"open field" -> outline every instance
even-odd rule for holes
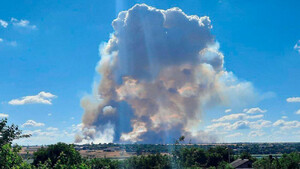
[[[125,152],[124,150],[120,150],[109,152],[107,152],[103,150],[81,150],[78,152],[82,155],[81,156],[88,158],[102,158],[119,159],[125,159],[135,155],[137,154],[133,152]]]

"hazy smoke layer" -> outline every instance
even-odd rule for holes
[[[161,10],[143,4],[136,5],[127,11],[122,11],[112,24],[114,31],[109,41],[101,47],[101,59],[96,70],[101,76],[101,80],[94,90],[94,95],[83,98],[81,104],[85,111],[82,120],[82,132],[76,136],[76,142],[134,142],[157,143],[167,143],[172,142],[181,135],[184,135],[193,142],[216,142],[217,138],[197,129],[201,121],[201,113],[205,105],[213,106],[230,102],[234,97],[241,101],[252,96],[253,91],[251,84],[246,82],[240,83],[230,72],[226,72],[223,66],[224,60],[223,54],[218,51],[219,46],[210,32],[212,26],[209,17],[188,16],[177,8]]]

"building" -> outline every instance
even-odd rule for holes
[[[252,169],[252,162],[247,159],[238,159],[236,160],[231,163],[232,167],[234,167],[236,169]]]

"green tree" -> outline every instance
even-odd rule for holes
[[[208,159],[207,166],[212,166],[217,167],[223,160],[222,155],[218,153],[209,153],[208,155]]]
[[[26,137],[28,137],[31,135],[23,135],[21,130],[19,130],[18,126],[13,124],[9,126],[8,124],[7,126],[7,120],[6,118],[0,120],[0,168],[20,168],[21,166],[24,168],[28,168],[27,164],[23,162],[22,158],[18,153],[21,149],[21,147],[17,145],[13,146],[11,145],[13,141],[13,140]]]
[[[293,169],[297,169],[298,166],[299,168],[300,160],[300,153],[298,152],[294,152],[289,154],[284,154],[279,160],[280,165],[282,168]]]
[[[262,158],[257,160],[253,163],[253,167],[257,169],[297,169],[299,168],[300,158],[300,153],[298,152],[292,152],[294,153],[286,154],[282,154],[284,155],[280,158],[279,159],[275,157],[274,159],[272,156]]]
[[[182,163],[182,165],[186,167],[199,166],[205,166],[207,162],[207,154],[203,149],[199,148],[191,147],[193,148],[182,148],[180,151],[180,155],[178,160]]]
[[[252,157],[250,153],[245,151],[243,152],[239,155],[240,160],[241,159],[248,159],[252,162],[256,161],[256,158]]]
[[[12,144],[12,141],[17,139],[22,138],[30,137],[30,135],[26,134],[22,134],[22,132],[17,125],[11,124],[13,125],[8,126],[7,123],[7,119],[5,118],[0,120],[0,147],[6,144]]]
[[[23,161],[21,156],[17,153],[20,151],[21,147],[17,146],[12,147],[10,144],[6,144],[2,146],[1,145],[0,156],[0,167],[3,168],[12,168],[21,165]]]
[[[90,168],[92,169],[107,168],[111,169],[115,169],[119,168],[120,164],[119,161],[115,160],[113,160],[102,158],[94,158],[96,159],[92,159],[88,161],[87,162],[88,166],[92,167]]]
[[[195,161],[195,162],[197,165],[198,166],[202,166],[206,164],[208,159],[207,154],[203,149],[198,148],[197,150],[196,148],[196,152],[195,150],[193,154]]]
[[[224,146],[215,146],[217,147],[213,147],[209,148],[208,153],[211,154],[215,153],[216,154],[220,155],[222,159],[221,161],[224,161],[229,162],[229,160],[232,161],[234,160],[233,152],[232,149],[229,148]]]
[[[51,167],[55,166],[56,163],[59,162],[59,164],[72,165],[76,165],[81,163],[82,161],[82,159],[78,151],[75,150],[73,145],[69,145],[64,143],[56,143],[58,144],[51,145],[46,148],[43,147],[38,150],[38,151],[34,153],[34,159],[33,164],[36,166],[41,163],[45,163],[49,158]]]
[[[222,162],[218,165],[217,169],[234,169],[234,167],[230,166],[232,165],[228,163],[224,161]]]
[[[145,155],[139,156],[135,156],[123,161],[119,164],[119,168],[130,169],[134,168],[149,169],[169,169],[173,168],[171,164],[171,158],[168,156],[167,155],[155,154],[156,155],[151,155],[143,156]]]
[[[269,158],[263,157],[265,158],[262,158],[258,160],[253,163],[253,168],[258,169],[271,169],[270,162]]]

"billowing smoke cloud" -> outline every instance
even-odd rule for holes
[[[112,24],[114,31],[109,41],[100,47],[101,59],[96,69],[101,76],[101,80],[94,90],[94,95],[82,98],[81,105],[85,111],[82,120],[82,132],[75,137],[77,142],[99,141],[99,136],[104,137],[106,142],[133,142],[156,143],[168,143],[172,142],[181,135],[184,135],[193,142],[216,142],[218,138],[196,128],[201,122],[203,106],[214,106],[222,104],[229,104],[234,98],[241,102],[254,97],[252,85],[247,82],[240,83],[231,72],[227,72],[224,68],[224,56],[219,50],[219,46],[211,32],[212,26],[209,17],[187,16],[179,7],[166,10],[160,10],[143,4],[136,5],[127,11],[121,12]]]

